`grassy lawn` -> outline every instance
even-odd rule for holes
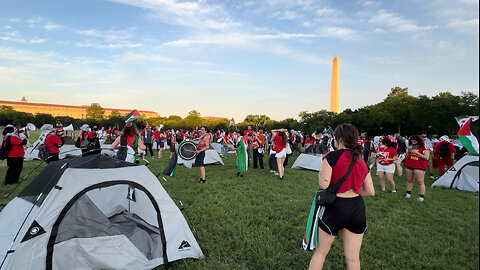
[[[177,204],[181,200],[185,206],[183,211],[205,255],[201,260],[189,259],[173,262],[168,269],[307,269],[312,253],[301,249],[301,243],[311,202],[318,185],[316,172],[290,169],[293,159],[289,161],[283,182],[269,172],[268,166],[263,170],[251,168],[243,178],[237,178],[234,155],[229,155],[224,166],[212,165],[207,167],[207,184],[199,184],[199,172],[197,168],[189,169],[179,165],[176,178],[166,177],[167,182],[160,178],[162,184]],[[398,194],[384,193],[379,192],[378,178],[372,173],[377,193],[375,197],[365,198],[367,213],[368,229],[364,237],[361,259],[363,269],[479,269],[479,198],[477,193],[430,187],[434,180],[426,179],[427,190],[424,203],[417,202],[418,190],[415,184],[411,199],[404,198],[406,178],[395,176]],[[338,236],[326,260],[325,269],[346,269],[341,240]],[[46,165],[42,165],[18,186],[11,196],[4,198],[14,187],[0,185],[0,203],[6,203],[19,193]],[[162,171],[168,161],[169,151],[165,151],[162,159],[153,159],[150,166]],[[37,165],[39,161],[24,162],[22,177]],[[0,175],[2,182],[6,169],[6,161],[0,161]]]

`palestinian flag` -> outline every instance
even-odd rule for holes
[[[177,160],[177,153],[175,152],[172,156],[169,162],[165,168],[163,172],[164,175],[168,175],[172,177],[174,177],[176,176]]]
[[[245,138],[242,136],[241,136],[237,139],[239,140],[238,145],[237,152],[238,172],[246,172],[248,168],[248,160],[247,145],[246,138]]]
[[[133,122],[135,120],[143,116],[138,112],[138,110],[134,109],[136,110],[134,110],[125,117],[125,123]]]
[[[234,119],[233,117],[230,121],[229,126],[235,125],[236,124]]]
[[[472,121],[479,119],[479,116],[474,116],[462,115],[464,116],[459,116],[455,117],[456,120],[460,127],[461,127],[470,119],[474,120]]]
[[[318,226],[319,218],[322,216],[325,209],[324,207],[316,204],[316,200],[315,196],[314,196],[307,222],[306,228],[303,239],[302,244],[303,249],[311,251],[315,249],[318,245]]]
[[[478,139],[479,135],[478,133],[479,123],[479,119],[475,120],[469,119],[460,129],[458,133],[459,138],[462,144],[471,154],[475,155],[479,155],[479,143]]]

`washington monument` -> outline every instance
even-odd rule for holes
[[[332,112],[339,113],[340,111],[340,77],[339,66],[340,62],[336,53],[335,56],[333,60],[332,71],[331,90],[330,111]]]

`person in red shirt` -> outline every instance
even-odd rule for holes
[[[424,202],[425,188],[424,180],[425,172],[429,164],[430,150],[426,147],[422,138],[418,135],[414,135],[409,138],[409,145],[406,156],[405,161],[405,165],[407,177],[407,191],[406,198],[410,198],[414,182],[414,179],[416,179],[419,187],[419,196],[418,201]]]
[[[319,172],[318,177],[320,188],[325,189],[334,184],[344,177],[351,163],[354,162],[353,169],[339,189],[336,195],[337,196],[333,204],[322,208],[319,217],[318,244],[312,257],[309,269],[322,269],[326,257],[337,234],[340,232],[343,242],[344,253],[346,258],[347,269],[360,269],[360,251],[364,233],[367,228],[365,208],[363,197],[368,196],[374,196],[375,192],[372,179],[367,165],[361,157],[364,148],[358,144],[358,137],[359,133],[355,126],[348,124],[342,124],[335,129],[334,136],[334,143],[337,150],[329,152],[324,156],[322,164],[322,170]]]
[[[117,137],[114,142],[110,146],[110,150],[119,149],[117,153],[117,158],[123,160],[134,163],[138,163],[137,157],[138,149],[145,150],[146,148],[143,142],[140,138],[140,134],[135,124],[130,122],[125,124],[124,129],[123,127],[122,135]],[[131,150],[132,154],[131,152],[127,150]]]
[[[4,185],[14,184],[18,184],[21,172],[23,169],[23,161],[25,153],[25,149],[24,146],[28,144],[28,140],[26,138],[22,140],[18,137],[18,133],[16,132],[16,128],[12,126],[7,126],[3,132],[4,138],[2,143],[2,147],[5,148],[8,154],[7,159],[7,171],[5,176]]]
[[[56,133],[50,133],[46,135],[45,142],[45,148],[50,152],[49,156],[44,159],[48,163],[59,160],[60,147],[64,144],[63,143],[59,136],[56,134],[61,133],[63,133],[63,128],[62,130],[61,128],[56,130]]]
[[[263,156],[263,146],[262,142],[259,137],[260,136],[254,135],[247,135],[248,139],[251,140],[251,144],[253,151],[253,168],[255,169],[257,168],[257,164],[259,164],[261,169],[264,169]]]
[[[452,167],[454,162],[452,157],[456,152],[456,150],[453,144],[449,142],[449,138],[446,134],[440,138],[441,141],[434,146],[434,151],[435,159],[437,163],[440,173],[440,175],[444,175],[445,171]]]
[[[385,192],[385,177],[390,185],[392,189],[392,193],[396,193],[395,183],[393,178],[395,170],[395,166],[394,162],[398,159],[396,148],[396,143],[392,141],[388,138],[383,138],[378,149],[376,153],[377,161],[377,171],[379,178],[379,182],[382,192]]]
[[[276,130],[272,130],[272,135],[274,139],[274,150],[276,154],[275,155],[277,163],[277,167],[280,181],[281,180],[283,180],[284,172],[284,163],[286,156],[286,144],[288,143],[288,139],[286,134],[288,130],[284,129],[278,129]]]

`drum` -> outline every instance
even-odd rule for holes
[[[178,154],[182,159],[187,160],[191,160],[196,158],[197,153],[194,152],[197,150],[197,145],[193,142],[188,140],[186,141],[181,142],[178,148]]]

